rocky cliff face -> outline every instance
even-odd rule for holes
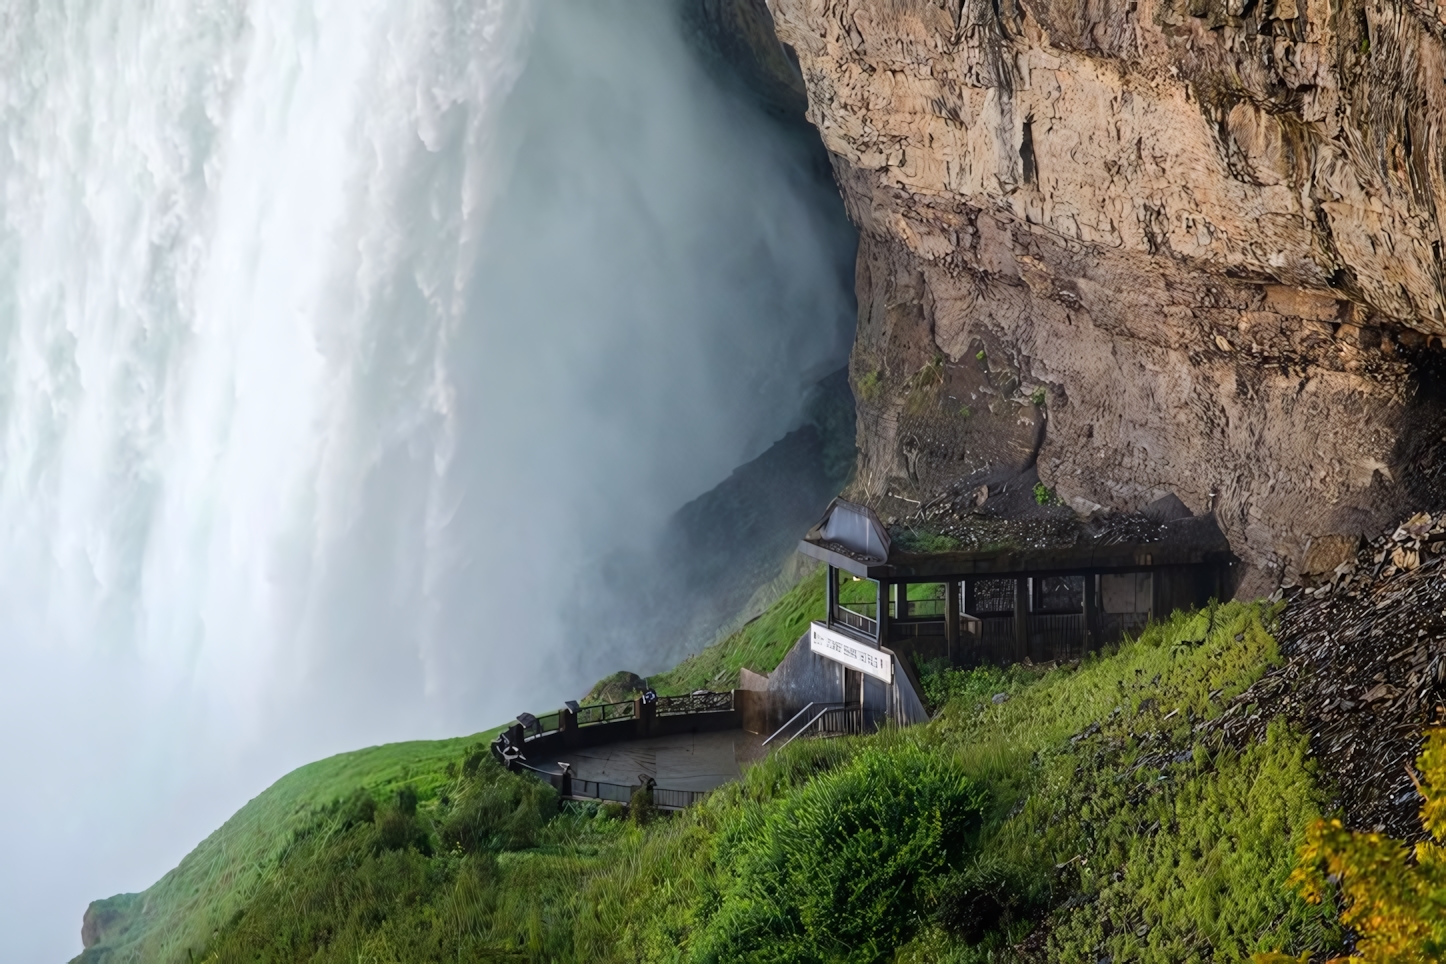
[[[1135,509],[1170,491],[1196,512],[1214,511],[1249,572],[1241,592],[1257,592],[1333,561],[1358,536],[1439,495],[1443,421],[1435,371],[1446,324],[1441,245],[1446,184],[1446,2],[1275,0],[769,0],[779,38],[797,55],[809,94],[808,114],[832,155],[851,215],[863,231],[857,278],[861,320],[850,372],[860,408],[861,465],[854,492],[890,516],[959,512],[962,494],[1033,470],[1075,508]]]

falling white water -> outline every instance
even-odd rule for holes
[[[565,634],[559,614],[590,558],[624,541],[643,544],[669,514],[794,425],[806,388],[846,352],[845,262],[832,199],[772,125],[723,94],[698,65],[666,0],[0,0],[0,853],[0,960],[62,960],[75,953],[86,901],[147,886],[239,805],[291,767],[329,753],[382,741],[469,733],[570,695],[627,657]]]

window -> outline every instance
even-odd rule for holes
[[[1034,603],[1035,611],[1042,613],[1061,614],[1075,614],[1084,612],[1084,595],[1085,577],[1081,575],[1074,576],[1049,576],[1034,579],[1035,598]]]
[[[974,584],[974,615],[990,614],[995,615],[1012,613],[1014,609],[1016,584],[1014,579],[979,579]]]

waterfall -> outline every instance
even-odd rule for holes
[[[0,524],[0,767],[8,788],[0,807],[0,959],[40,960],[72,955],[87,900],[148,885],[272,778],[319,756],[377,742],[468,733],[573,695],[628,654],[589,647],[558,615],[588,576],[585,561],[618,544],[644,545],[669,515],[796,424],[808,387],[848,352],[848,257],[832,186],[818,183],[798,145],[701,68],[668,0],[11,0],[0,16]]]

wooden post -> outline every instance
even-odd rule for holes
[[[966,578],[963,583],[963,612],[978,616],[976,593],[976,580],[973,578]]]
[[[831,629],[835,622],[838,605],[838,571],[836,567],[828,565],[827,570],[826,605],[825,622]]]
[[[958,581],[951,579],[946,585],[946,600],[945,623],[947,647],[947,657],[951,665],[955,664],[959,656],[960,638],[960,585]]]
[[[1018,577],[1016,580],[1014,610],[1016,661],[1021,661],[1029,655],[1029,581],[1027,577]]]
[[[576,712],[578,704],[569,700],[559,712],[559,740],[562,746],[572,746],[578,728]]]
[[[1084,575],[1085,651],[1090,653],[1099,649],[1099,627],[1097,589],[1098,578],[1096,573],[1090,572]]]
[[[907,583],[896,583],[894,592],[895,600],[894,619],[904,619],[908,614],[908,610],[907,597],[908,587]]]
[[[646,738],[655,735],[653,731],[656,712],[656,703],[645,701],[642,696],[635,697],[635,716],[636,720],[635,731],[639,738]]]
[[[888,627],[889,617],[888,612],[890,592],[889,584],[881,580],[878,582],[877,605],[877,640],[880,647],[888,642]]]

